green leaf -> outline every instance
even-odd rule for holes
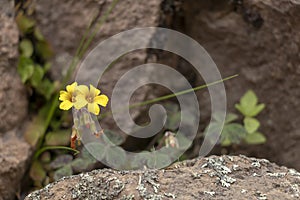
[[[33,46],[31,41],[27,39],[23,39],[20,43],[19,46],[21,53],[21,55],[28,58],[32,56],[33,52],[34,51]]]
[[[106,143],[100,142],[91,142],[93,143],[89,143],[85,145],[85,147],[88,151],[90,155],[91,155],[96,159],[99,161],[103,160],[104,158],[108,147],[104,144]]]
[[[244,137],[246,137],[246,132],[245,128],[241,125],[237,123],[233,123],[225,125],[222,131],[221,136],[221,145],[224,141],[225,144],[229,144],[228,139],[230,142],[231,143],[238,144],[239,144]]]
[[[63,154],[58,156],[51,162],[50,166],[53,170],[54,169],[60,168],[72,162],[73,158],[74,157],[68,154]]]
[[[50,45],[47,41],[38,41],[36,45],[36,50],[37,54],[43,58],[45,60],[46,60],[50,59],[53,55],[53,51]]]
[[[107,152],[105,156],[107,163],[111,166],[121,166],[125,164],[126,160],[126,152],[121,148],[117,146],[113,147],[110,147],[108,152]]]
[[[35,25],[35,21],[27,17],[20,13],[19,13],[16,18],[16,22],[20,31],[24,34],[32,31],[32,29]]]
[[[67,176],[71,176],[73,173],[72,167],[69,165],[65,165],[65,166],[59,169],[54,172],[54,180],[58,180],[63,177]]]
[[[39,116],[34,117],[33,119],[28,125],[25,131],[24,136],[25,140],[33,147],[35,147],[40,138],[41,138],[45,128],[45,119],[41,116],[37,115]]]
[[[45,39],[41,32],[39,28],[35,27],[34,30],[34,35],[36,39],[40,41],[44,41]]]
[[[238,116],[237,115],[232,113],[228,113],[225,119],[225,124],[228,124],[238,119]]]
[[[45,141],[45,145],[50,146],[68,146],[70,143],[70,130],[61,130],[53,132],[49,132],[46,134]]]
[[[91,160],[86,160],[81,158],[77,158],[73,160],[71,164],[72,168],[75,172],[82,172],[87,170],[89,166],[90,165],[95,163],[90,161]]]
[[[55,90],[54,84],[48,79],[44,79],[38,87],[36,87],[37,92],[42,95],[48,100],[50,99]]]
[[[42,185],[42,183],[46,176],[46,173],[41,163],[37,160],[36,160],[32,163],[29,174],[32,179],[33,180],[34,180],[36,186],[41,187]]]
[[[44,71],[42,67],[38,65],[37,64],[34,68],[34,71],[31,78],[30,77],[30,81],[32,85],[32,86],[36,87],[40,87],[39,86],[41,83],[42,79],[44,75]]]
[[[230,146],[232,144],[230,139],[228,138],[224,138],[221,142],[221,146],[225,146],[223,147]]]
[[[247,134],[247,135],[244,139],[247,144],[254,144],[252,145],[262,144],[266,142],[266,138],[262,133],[258,132],[255,132],[251,134]]]
[[[171,164],[172,162],[169,156],[168,155],[157,152],[152,152],[150,155],[149,159],[147,161],[147,166],[152,169],[165,167]]]
[[[235,108],[239,111],[245,116],[250,117],[254,117],[261,112],[264,108],[264,104],[257,105],[258,100],[256,95],[255,94],[252,90],[250,90],[241,98],[240,103],[235,105]]]
[[[166,121],[165,128],[172,131],[176,131],[178,128],[180,124],[181,120],[181,112],[175,112],[177,113],[169,114]]]
[[[256,132],[260,126],[260,122],[256,119],[251,117],[245,117],[244,120],[244,126],[246,130],[249,134]]]
[[[147,165],[148,158],[150,157],[150,152],[148,151],[141,151],[143,152],[139,152],[138,155],[137,153],[131,163],[131,168],[136,169],[142,168],[142,167]]]
[[[244,107],[255,107],[258,101],[256,94],[251,90],[248,90],[242,97],[240,101],[240,104]]]
[[[107,138],[108,140],[109,138],[109,141],[115,145],[120,145],[125,142],[125,138],[123,137],[118,133],[114,132],[110,130],[104,130],[104,133]]]
[[[252,116],[256,116],[257,115],[265,108],[265,104],[260,104],[256,106],[252,111],[250,115]]]
[[[24,83],[33,75],[34,69],[34,65],[33,61],[29,58],[22,56],[20,56],[20,57],[17,70],[18,70],[18,72],[21,77],[22,82]]]

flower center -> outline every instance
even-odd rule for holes
[[[89,95],[86,97],[86,99],[89,103],[93,103],[93,98],[94,100],[93,96]]]

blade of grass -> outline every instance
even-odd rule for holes
[[[217,84],[234,78],[238,76],[238,74],[236,74],[231,76],[230,76],[220,80],[216,81],[203,85],[198,86],[190,89],[184,90],[179,92],[166,95],[156,98],[148,100],[134,104],[130,105],[129,108],[133,108],[155,103],[160,101],[169,99],[177,96],[186,94],[191,92],[200,90]],[[101,115],[101,119],[102,118],[112,115],[112,112],[110,111],[107,112]],[[127,108],[123,107],[122,110]]]
[[[75,155],[81,152],[78,151],[78,150],[70,148],[71,147],[59,146],[47,146],[42,148],[41,148],[35,153],[34,158],[35,159],[36,159],[44,152],[48,150],[64,150],[73,151]]]

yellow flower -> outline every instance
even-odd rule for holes
[[[63,101],[60,104],[59,108],[63,110],[68,110],[74,105],[75,99],[75,91],[77,86],[77,82],[72,83],[74,84],[68,85],[66,87],[66,91],[60,91],[60,95],[59,100]]]
[[[100,111],[99,105],[106,107],[107,104],[109,100],[107,96],[102,94],[100,96],[100,90],[91,85],[90,86],[90,90],[87,86],[83,85],[79,85],[77,88],[78,94],[76,97],[76,101],[74,105],[76,109],[79,107],[81,108],[87,105],[88,111],[96,115],[97,115],[101,112]]]

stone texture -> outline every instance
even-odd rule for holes
[[[18,130],[14,130],[7,132],[4,136],[0,137],[0,199],[6,200],[14,199],[20,191],[20,183],[24,174],[26,170],[26,166],[28,165],[28,159],[31,154],[30,146],[24,141],[20,135],[21,132]]]
[[[277,163],[300,169],[300,162],[298,154],[300,150],[300,131],[299,127],[300,121],[299,115],[300,111],[300,59],[299,55],[300,41],[300,0],[263,0],[225,1],[221,0],[207,1],[197,1],[189,0],[184,2],[183,9],[184,23],[182,29],[201,44],[213,58],[224,77],[239,73],[239,77],[225,83],[227,95],[228,111],[234,111],[234,105],[248,89],[253,89],[257,94],[260,101],[266,104],[266,109],[258,116],[262,126],[260,130],[268,136],[266,145],[245,148],[242,152],[255,157],[265,157]],[[209,104],[208,97],[200,96],[198,97]],[[207,112],[204,107],[203,116]]]
[[[96,170],[91,172],[63,178],[58,181],[48,185],[44,189],[31,193],[25,198],[26,200],[45,199],[104,199],[298,199],[300,194],[299,192],[300,182],[300,173],[295,170],[284,167],[280,167],[263,159],[248,158],[244,156],[213,156],[206,158],[201,158],[174,164],[166,169],[162,170],[122,171],[115,171],[110,169]]]
[[[13,1],[5,0],[1,0],[0,17],[0,78],[1,82],[0,87],[0,119],[0,134],[5,132],[13,128],[23,120],[27,112],[27,102],[26,91],[23,85],[20,80],[16,67],[17,63],[18,49],[18,42],[19,36],[17,27],[14,21],[14,5]]]
[[[22,139],[21,132],[16,128],[21,126],[27,113],[27,106],[28,102],[26,94],[26,90],[24,86],[21,82],[17,70],[18,45],[19,35],[17,27],[14,20],[14,1],[8,0],[0,0],[0,78],[1,82],[0,87],[0,162],[0,199],[14,199],[20,189],[20,182],[26,169],[26,163],[30,155],[30,146]]]

